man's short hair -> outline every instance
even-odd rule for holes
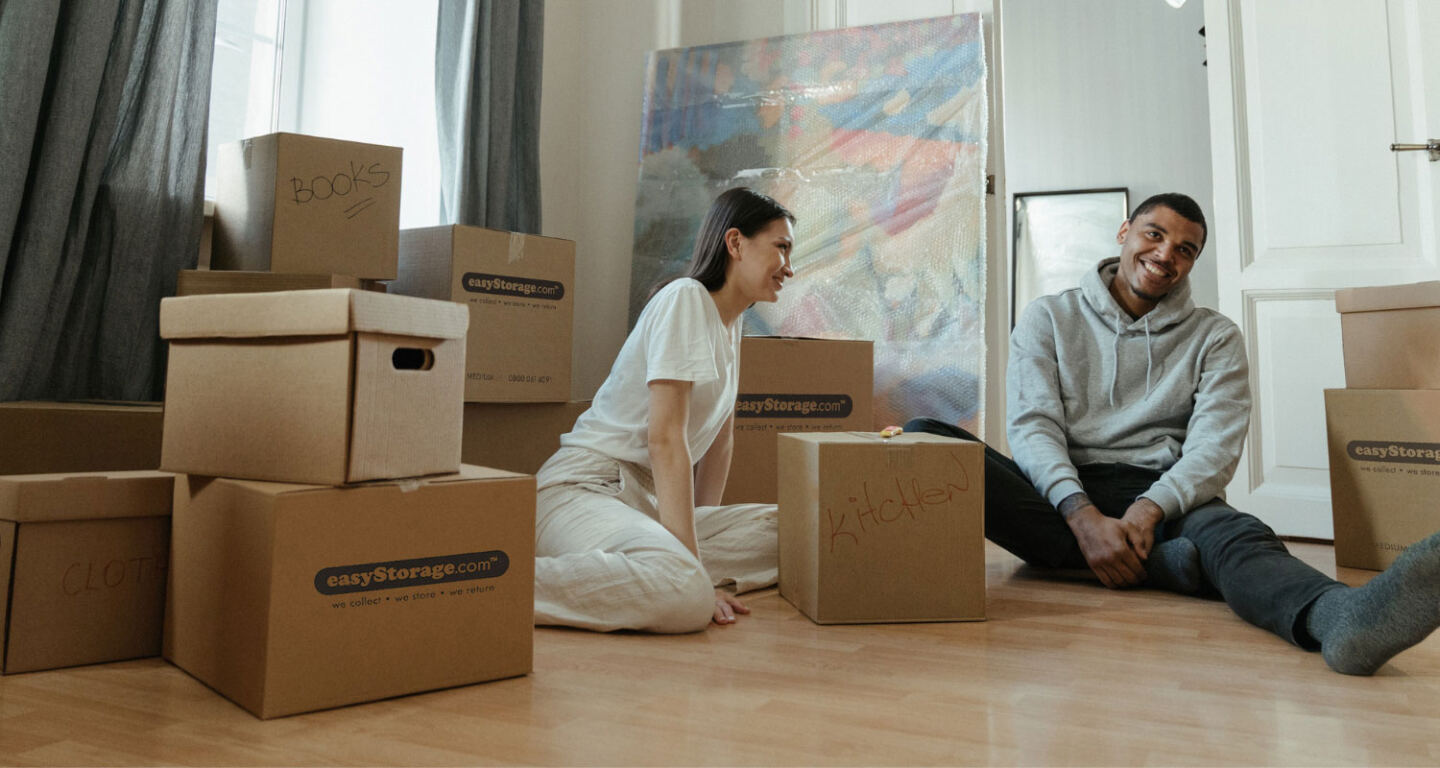
[[[1137,206],[1131,214],[1128,220],[1132,225],[1138,217],[1160,206],[1169,208],[1185,219],[1200,225],[1204,234],[1201,246],[1202,250],[1208,238],[1208,226],[1203,212],[1198,203],[1189,196],[1182,193],[1169,192],[1154,195],[1146,199]]]

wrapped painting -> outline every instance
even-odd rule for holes
[[[985,262],[984,181],[987,115],[986,72],[979,16],[965,15],[654,52],[647,61],[630,307],[632,324],[654,283],[680,272],[689,258],[696,230],[712,198],[731,186],[748,186],[775,197],[797,215],[794,278],[787,282],[778,304],[755,306],[746,316],[746,333],[873,340],[875,344],[875,416],[878,427],[924,414],[979,431],[983,417]]]

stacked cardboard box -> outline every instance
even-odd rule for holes
[[[385,294],[374,289],[397,274],[399,150],[282,134],[241,142],[223,152],[214,265],[235,271],[181,273],[182,296],[162,301],[161,334],[171,342],[161,466],[181,474],[175,481],[172,548],[163,651],[167,659],[262,718],[525,674],[532,668],[534,477],[461,464],[468,312],[452,302]]]
[[[125,470],[154,470],[160,465],[160,455],[163,411],[161,403],[83,402],[44,402],[19,401],[0,403],[0,475]]]
[[[216,203],[202,240],[198,269],[180,271],[175,294],[182,296],[229,292],[273,291],[347,287],[383,291],[396,274],[402,155],[400,148],[278,132],[223,145],[217,151]]]
[[[292,274],[344,275],[361,280],[387,281],[396,277],[402,158],[401,148],[278,132],[220,146],[217,155],[218,171],[211,268],[221,270],[242,270]]]
[[[161,334],[171,341],[162,467],[182,474],[175,484],[170,590],[164,640],[166,658],[262,718],[523,674],[531,668],[535,480],[517,473],[463,466],[460,461],[466,311],[452,303],[348,289],[323,290],[179,297],[162,301]]]
[[[1434,502],[1440,495],[1440,354],[1433,341],[1440,333],[1440,281],[1415,284],[1341,290],[1336,293],[1336,306],[1341,315],[1346,388],[1327,390],[1325,396],[1336,559],[1339,566],[1380,570],[1392,563],[1406,547],[1440,529],[1440,509]]]
[[[395,293],[457,302],[467,309],[469,320],[464,393],[465,403],[465,461],[534,472],[559,445],[559,436],[569,430],[588,402],[570,402],[574,298],[575,244],[567,240],[460,225],[401,230],[399,241],[399,271],[390,289]]]
[[[162,412],[159,403],[0,402],[0,671],[6,674],[148,656],[160,652],[160,617],[164,599],[172,476],[154,470],[159,465]]]
[[[164,600],[173,476],[153,470],[0,475],[0,666],[5,674],[149,656],[159,653]]]
[[[778,502],[776,463],[778,434],[864,430],[872,429],[873,343],[868,341],[770,337],[747,337],[742,341],[740,374],[734,424],[734,448],[731,469],[724,496],[724,504]]]

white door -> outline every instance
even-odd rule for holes
[[[1391,143],[1422,143],[1440,133],[1440,0],[1205,0],[1215,201],[1209,256],[1217,260],[1220,309],[1242,327],[1248,346],[1254,407],[1245,454],[1226,495],[1233,506],[1261,517],[1282,535],[1332,538],[1323,389],[1344,387],[1339,318],[1332,301],[1335,288],[1440,279],[1436,245],[1440,208],[1440,162],[1430,162],[1426,152],[1391,152]]]

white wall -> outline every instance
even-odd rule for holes
[[[646,51],[982,10],[989,37],[991,0],[646,0],[549,0],[546,5],[541,131],[542,233],[577,242],[576,334],[573,396],[587,399],[598,388],[625,337],[637,174],[644,62]],[[1005,290],[1004,273],[992,262],[990,291]],[[998,144],[998,132],[992,128],[992,158]],[[992,109],[992,126],[1000,110]]]
[[[1193,196],[1212,219],[1213,208],[1204,38],[1197,33],[1204,23],[1203,2],[1190,2],[1177,11],[1161,0],[1087,0],[1075,3],[1052,0],[1002,0],[1001,43],[1005,86],[1004,113],[1005,166],[1009,193],[1128,186],[1132,206],[1156,192],[1179,191]],[[1204,254],[1192,273],[1192,289],[1197,305],[1218,307],[1215,260]]]

